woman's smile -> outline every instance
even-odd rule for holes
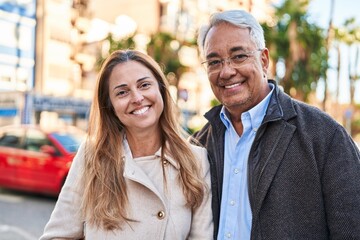
[[[148,106],[144,106],[146,107],[143,107],[139,109],[132,111],[131,113],[135,115],[142,115],[148,111],[150,107]]]

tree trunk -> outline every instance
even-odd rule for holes
[[[335,0],[331,0],[330,11],[330,16],[329,23],[327,31],[326,42],[326,56],[328,61],[329,55],[329,51],[331,43],[333,31],[332,32],[333,25],[332,27],[334,8]],[[327,92],[327,69],[325,70],[324,79],[324,97],[323,101],[322,106],[323,111],[326,111]]]
[[[293,85],[291,82],[291,76],[296,63],[300,58],[300,47],[297,41],[297,24],[295,21],[291,21],[289,25],[288,31],[289,43],[290,43],[289,50],[289,56],[285,61],[285,74],[283,78],[283,83],[284,91],[289,94],[290,94],[290,90]]]
[[[337,51],[337,82],[336,95],[336,99],[335,97],[337,104],[339,100],[339,98],[340,87],[341,81],[340,69],[341,67],[341,54],[340,43],[338,43],[336,47]]]
[[[358,80],[359,76],[358,70],[357,65],[358,67],[359,53],[359,49],[357,46],[356,51],[354,66],[354,72],[351,78],[351,104],[354,105],[355,105],[355,89],[356,81]]]

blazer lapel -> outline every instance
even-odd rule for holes
[[[260,209],[264,199],[276,173],[290,142],[295,131],[296,127],[287,123],[279,120],[277,124],[269,124],[266,128],[266,136],[261,136],[262,140],[257,148],[259,149],[259,153],[258,164],[255,164],[254,175],[252,182],[253,192],[254,196],[254,203],[253,210],[256,210],[253,213],[253,217],[256,218]]]
[[[124,169],[124,177],[140,184],[146,187],[156,194],[157,196],[161,198],[161,194],[159,193],[157,189],[147,175],[144,173],[142,169],[138,167],[131,157],[124,157],[125,164]]]

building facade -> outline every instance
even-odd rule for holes
[[[87,119],[97,75],[96,62],[107,47],[104,40],[109,33],[117,34],[120,38],[136,32],[137,48],[144,50],[150,35],[160,31],[172,34],[179,42],[195,40],[197,27],[214,11],[239,8],[253,12],[257,17],[265,19],[271,15],[269,0],[149,0],[145,1],[137,0],[106,0],[24,0],[20,1],[9,0],[0,2],[0,28],[5,32],[0,39],[0,126],[15,123],[32,123],[50,125],[68,124],[86,128]],[[179,50],[179,58],[183,65],[187,66],[188,71],[179,78],[178,89],[172,88],[174,97],[182,110],[184,125],[194,128],[203,124],[202,114],[209,109],[213,96],[204,70],[201,66],[196,47],[184,47]]]
[[[27,121],[25,110],[25,96],[22,94],[32,89],[35,83],[35,42],[36,20],[36,0],[18,1],[8,1],[0,4],[0,28],[1,30],[0,47],[0,124],[4,124],[11,123],[15,121]]]

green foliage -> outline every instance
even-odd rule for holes
[[[285,72],[284,76],[279,76],[277,72],[272,73],[284,88],[285,92],[289,93],[292,88],[296,88],[297,96],[306,102],[310,93],[314,91],[320,78],[324,76],[328,67],[326,46],[324,30],[318,26],[310,22],[308,19],[307,9],[309,2],[308,0],[285,0],[282,5],[275,8],[275,13],[276,23],[273,27],[266,24],[262,24],[268,46],[270,50],[270,57],[275,66],[279,61],[285,64]]]
[[[221,104],[220,101],[215,98],[213,98],[210,103],[211,108],[212,107],[217,106]]]
[[[358,119],[354,119],[351,124],[352,133],[353,135],[357,135],[360,134],[360,118]]]
[[[104,39],[104,43],[108,43],[108,48],[107,52],[103,55],[99,55],[97,59],[96,65],[96,69],[99,71],[104,61],[113,51],[121,49],[134,49],[135,47],[134,35],[121,39],[115,39],[113,35],[110,32],[107,37]]]
[[[168,78],[170,84],[177,86],[181,75],[188,69],[180,62],[178,53],[182,45],[193,46],[196,44],[195,40],[190,42],[185,42],[179,43],[171,34],[163,32],[159,32],[150,36],[150,40],[147,46],[147,53],[157,61],[162,67],[165,74]],[[103,56],[98,56],[96,65],[98,70],[101,68],[101,65],[108,55],[112,52],[119,49],[136,49],[136,43],[134,39],[136,34],[123,39],[115,39],[113,35],[109,34],[107,38],[103,42],[108,44],[108,48],[107,53]]]
[[[177,86],[178,85],[178,81],[182,73],[186,71],[186,67],[180,63],[178,53],[179,52],[181,45],[171,34],[163,32],[153,34],[150,38],[150,41],[147,46],[147,50],[148,54],[154,58],[163,68],[165,75],[169,75],[173,77],[168,78],[170,84]]]
[[[115,40],[111,34],[110,33],[106,39],[107,40],[108,40],[110,44],[109,53],[110,53],[116,50],[121,49],[134,49],[135,47],[134,35],[132,35],[123,39]]]

